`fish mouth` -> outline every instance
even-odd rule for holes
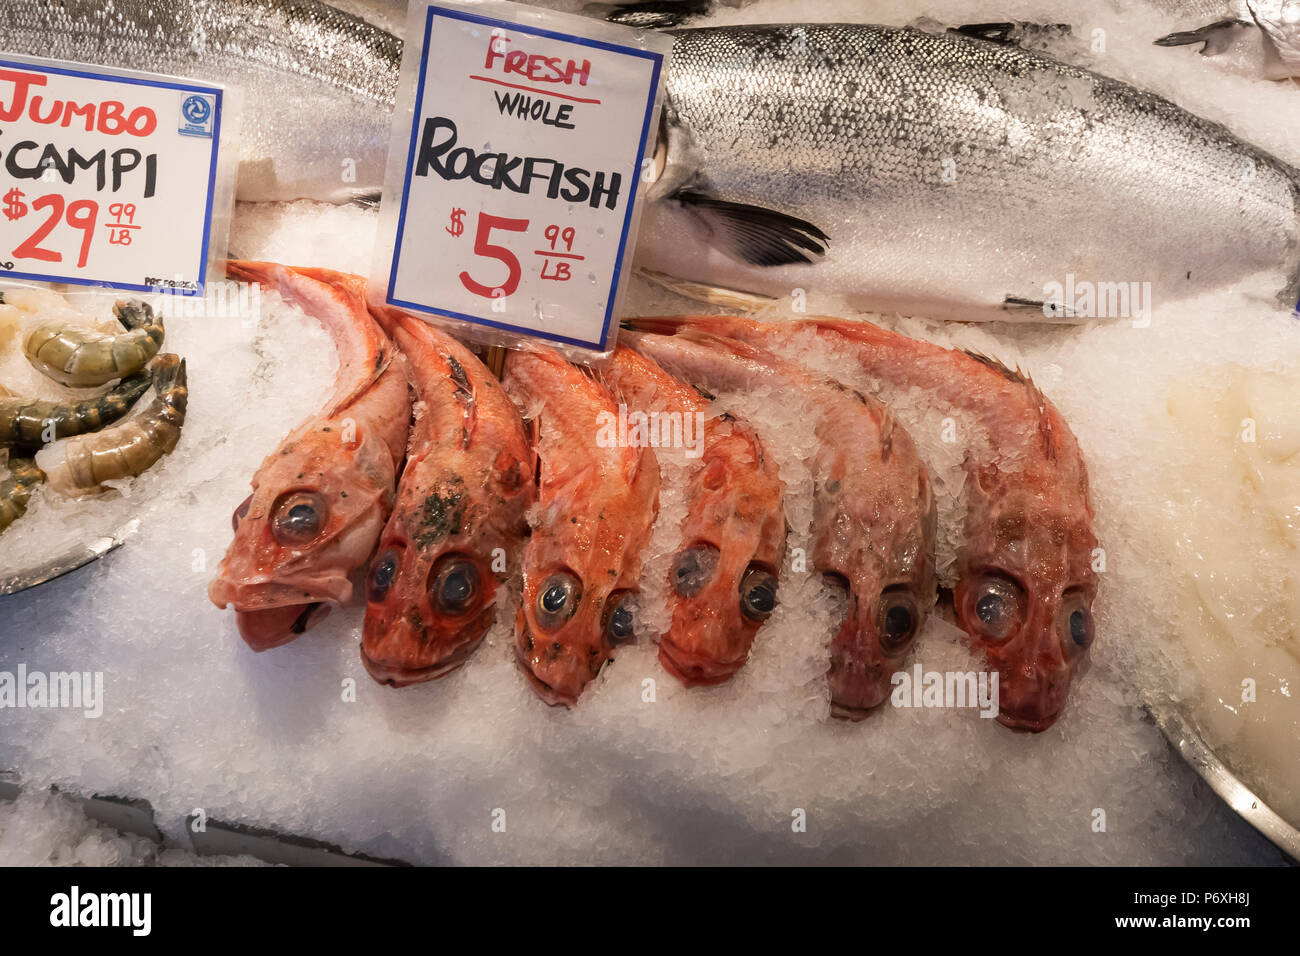
[[[361,646],[361,656],[364,668],[376,682],[398,688],[435,680],[453,672],[465,664],[485,638],[486,632],[476,638],[461,645],[445,658],[430,665],[415,667],[395,665],[373,658],[367,651],[363,642]]]
[[[665,636],[660,639],[658,656],[662,666],[686,687],[705,686],[715,686],[729,681],[741,668],[747,658],[736,661],[719,662],[686,651]]]
[[[323,619],[332,610],[332,606],[323,602],[312,602],[304,604],[295,604],[256,610],[236,610],[236,620],[239,632],[246,644],[254,651],[261,652],[289,643]]]
[[[831,717],[857,722],[863,720],[882,709],[885,699],[873,705],[863,706],[845,704],[832,699],[830,707]]]
[[[543,680],[529,667],[527,662],[517,650],[516,655],[516,661],[538,696],[549,706],[571,708],[577,704],[577,695],[556,688]]]
[[[1005,710],[1000,710],[996,719],[999,724],[1016,732],[1033,733],[1040,733],[1051,727],[1060,718],[1060,711],[1043,716],[1019,714]]]

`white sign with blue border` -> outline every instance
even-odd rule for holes
[[[225,92],[220,86],[155,75],[0,53],[0,277],[99,286],[142,292],[164,289],[189,296],[200,293],[210,261],[214,212],[225,217],[229,210],[215,209]]]
[[[503,345],[538,338],[569,350],[608,351],[617,333],[616,312],[635,235],[644,156],[657,116],[660,81],[672,43],[667,36],[507,3],[412,4],[407,35],[418,39],[406,50],[373,279],[385,302],[446,322],[467,336]]]

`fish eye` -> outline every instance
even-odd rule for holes
[[[324,526],[328,513],[327,504],[321,496],[310,492],[294,491],[281,495],[272,508],[271,531],[274,538],[282,545],[295,546],[306,544],[316,538]]]
[[[746,572],[740,583],[741,606],[742,614],[751,621],[761,622],[766,620],[775,608],[777,583],[776,578],[770,573],[760,568],[751,566]]]
[[[635,637],[635,621],[629,599],[611,598],[610,610],[606,614],[605,633],[612,644],[626,643]]]
[[[880,644],[886,652],[899,652],[916,636],[920,618],[917,603],[911,593],[902,587],[886,589],[882,594],[878,612],[878,629]]]
[[[430,596],[434,608],[443,613],[453,615],[464,613],[473,603],[479,592],[480,577],[477,567],[472,560],[457,554],[442,558],[434,567],[431,576]]]
[[[546,628],[556,628],[573,616],[581,599],[581,582],[570,572],[557,572],[544,581],[538,593],[536,610],[539,623]]]
[[[367,584],[367,600],[372,603],[379,603],[385,600],[397,571],[399,559],[399,553],[394,549],[386,549],[378,555],[371,568]]]
[[[719,561],[719,549],[709,544],[700,543],[680,552],[674,562],[671,572],[671,584],[676,594],[682,597],[695,597],[713,576]]]
[[[981,636],[987,640],[998,642],[1006,639],[1019,629],[1024,616],[1026,600],[1024,591],[1016,581],[1004,575],[990,574],[980,578],[969,594],[968,609],[973,615],[973,621]]]
[[[1092,643],[1094,636],[1094,620],[1085,595],[1078,592],[1070,592],[1065,595],[1058,617],[1060,623],[1059,628],[1064,636],[1068,638],[1068,643],[1080,650],[1086,650]]]
[[[253,496],[250,494],[235,510],[232,514],[232,529],[237,530],[241,521],[246,517],[250,508]]]

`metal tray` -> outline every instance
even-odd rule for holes
[[[14,594],[47,582],[84,566],[104,556],[122,545],[139,528],[139,519],[133,519],[114,532],[90,536],[82,543],[67,549],[62,553],[36,565],[15,570],[0,570],[0,596]]]
[[[1173,700],[1153,701],[1148,699],[1146,707],[1167,740],[1183,758],[1205,781],[1216,794],[1245,820],[1295,862],[1300,863],[1300,829],[1274,811],[1235,775],[1214,752],[1200,735],[1193,722]]]

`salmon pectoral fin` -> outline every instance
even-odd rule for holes
[[[825,255],[830,239],[824,232],[812,223],[784,213],[758,206],[734,202],[683,189],[669,197],[677,201],[696,218],[705,230],[709,242],[734,259],[754,266],[771,267],[801,263],[810,264]]]

